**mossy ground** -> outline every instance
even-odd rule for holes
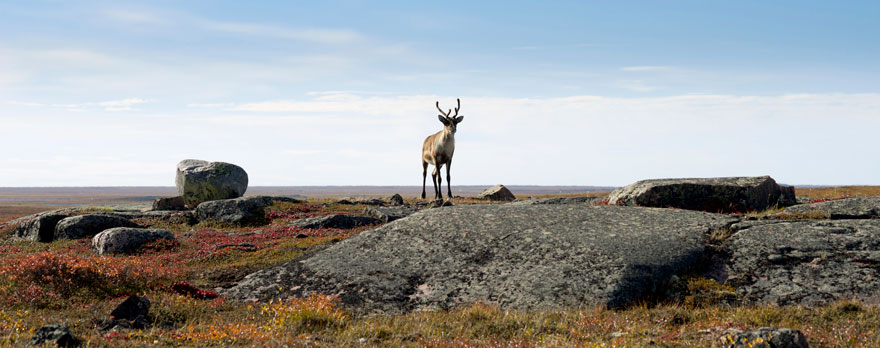
[[[571,308],[560,310],[506,310],[490,304],[474,304],[449,311],[416,312],[398,315],[356,315],[343,309],[331,295],[271,303],[243,303],[222,298],[196,299],[172,292],[169,285],[182,280],[206,290],[230,284],[256,269],[298,258],[372,227],[351,230],[291,228],[285,224],[292,219],[338,212],[360,214],[365,206],[337,204],[331,200],[310,200],[303,203],[282,203],[270,208],[266,215],[272,222],[265,226],[242,228],[206,225],[187,226],[184,221],[164,221],[162,227],[173,230],[179,242],[153,244],[139,255],[94,257],[86,240],[39,243],[3,239],[0,248],[0,346],[25,346],[35,330],[45,324],[66,323],[86,347],[124,346],[137,347],[176,346],[199,347],[253,346],[260,347],[299,346],[369,347],[726,347],[726,335],[735,330],[765,326],[783,326],[801,330],[809,338],[811,347],[880,347],[880,307],[847,299],[822,308],[736,306],[734,289],[708,279],[694,276],[682,277],[679,296],[649,304],[637,304],[625,309]],[[146,295],[152,303],[152,329],[100,333],[95,326],[128,294]],[[476,200],[459,200],[455,204],[478,204]]]

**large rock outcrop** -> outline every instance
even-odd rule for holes
[[[199,221],[211,221],[243,225],[249,225],[267,222],[265,218],[265,208],[276,202],[287,202],[296,203],[302,201],[287,197],[265,196],[253,196],[232,199],[216,200],[202,203],[197,206],[196,211],[196,215]]]
[[[752,211],[762,211],[775,206],[782,207],[793,205],[796,201],[793,187],[779,185],[769,176],[753,177],[702,178],[680,179],[659,179],[643,180],[616,190],[608,196],[608,205],[644,206],[649,207],[669,207],[710,212],[741,213]]]
[[[747,302],[761,304],[788,305],[822,305],[839,299],[856,298],[870,302],[880,301],[880,224],[880,220],[863,220],[771,221],[749,221],[733,225],[730,229],[735,232],[725,246],[730,256],[727,266],[727,283],[735,287]]]
[[[248,175],[240,166],[224,162],[211,162],[200,160],[188,159],[178,162],[175,180],[179,195],[184,197],[186,207],[193,208],[203,202],[217,200],[237,198],[243,196],[248,186]]]
[[[350,238],[304,259],[292,261],[251,274],[234,287],[220,291],[233,298],[255,300],[304,296],[314,293],[337,294],[347,306],[358,309],[389,311],[453,307],[474,302],[495,303],[505,307],[530,308],[551,308],[585,305],[623,306],[651,294],[662,287],[672,275],[687,270],[702,258],[708,233],[737,221],[729,216],[683,210],[581,205],[471,205],[428,209]]]

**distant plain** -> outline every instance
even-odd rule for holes
[[[152,186],[143,187],[0,187],[0,223],[18,217],[48,210],[79,206],[98,206],[114,204],[142,204],[149,203],[158,198],[178,195],[176,187]],[[245,195],[262,195],[285,196],[300,198],[341,198],[346,197],[379,198],[388,197],[396,193],[400,194],[406,198],[415,198],[421,194],[421,186],[250,186]],[[612,191],[615,187],[587,186],[551,186],[513,185],[507,187],[519,198],[534,196],[590,194],[605,193]],[[475,196],[492,185],[473,185],[459,186],[453,185],[453,193],[457,196],[470,197]],[[427,187],[427,192],[431,191],[432,187]]]

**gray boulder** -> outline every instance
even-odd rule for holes
[[[206,202],[199,204],[196,209],[196,216],[199,221],[211,221],[243,225],[250,225],[263,223],[267,222],[265,218],[265,208],[277,202],[286,202],[297,203],[302,201],[287,197],[263,196],[253,196],[232,199],[218,200]]]
[[[175,180],[179,195],[183,196],[187,207],[192,208],[203,202],[217,200],[237,198],[243,196],[248,186],[248,175],[240,166],[223,162],[211,162],[189,159],[178,162]]]
[[[513,201],[517,199],[511,192],[511,191],[504,186],[499,184],[492,187],[488,188],[480,193],[477,197],[479,199],[495,201]]]
[[[129,254],[136,253],[143,244],[161,239],[175,240],[174,235],[170,231],[159,229],[148,229],[119,227],[106,230],[94,236],[92,240],[92,247],[95,252],[100,255],[107,254]]]
[[[183,196],[174,196],[176,197],[159,198],[154,201],[152,205],[152,210],[155,211],[181,210],[186,210],[186,205]]]
[[[43,212],[27,216],[12,220],[6,223],[4,229],[9,229],[13,237],[34,241],[47,243],[54,240],[55,230],[57,223],[63,219],[73,215],[74,211],[70,209],[62,209]]]
[[[68,326],[61,324],[54,324],[41,327],[34,332],[34,335],[29,342],[29,345],[34,346],[45,346],[48,344],[59,347],[80,347],[81,345],[80,341],[72,333]]]
[[[62,239],[76,239],[93,236],[107,229],[118,227],[125,227],[140,228],[141,226],[127,219],[118,216],[101,214],[84,215],[65,218],[58,222],[55,228],[54,237],[55,240]]]
[[[880,197],[854,197],[821,202],[795,205],[787,208],[781,212],[773,215],[777,217],[794,217],[803,216],[808,217],[811,215],[825,216],[831,219],[864,219],[880,217]]]
[[[335,214],[331,215],[299,219],[290,222],[288,225],[311,229],[324,228],[349,229],[361,226],[380,224],[382,221],[376,218],[342,214]]]
[[[726,263],[726,282],[734,287],[747,303],[782,305],[823,305],[839,299],[855,298],[867,301],[876,301],[880,288],[880,271],[877,267],[880,262],[880,220],[827,220],[782,222],[778,221],[751,221],[732,226],[734,233],[724,246],[731,258]]]
[[[367,207],[363,210],[363,214],[374,217],[385,223],[400,219],[408,216],[420,210],[416,207],[405,205],[399,205],[401,206],[383,207]]]
[[[306,258],[292,261],[251,274],[232,288],[221,290],[225,296],[245,300],[261,300],[307,296],[314,293],[337,294],[349,308],[395,312],[417,309],[450,308],[477,302],[498,304],[506,308],[554,308],[587,305],[618,307],[632,303],[661,289],[670,277],[693,266],[702,256],[709,231],[722,228],[736,220],[724,215],[680,210],[605,206],[540,205],[524,206],[502,205],[469,205],[426,210],[349,238]]]
[[[740,213],[752,211],[762,211],[775,206],[782,207],[796,204],[793,187],[779,185],[769,176],[756,177],[697,178],[685,179],[658,179],[644,180],[613,191],[609,196],[608,205],[644,206],[649,207],[668,207],[711,212]]]
[[[808,348],[809,346],[806,337],[798,330],[786,328],[777,328],[763,327],[755,330],[744,332],[729,336],[732,342],[728,348]]]

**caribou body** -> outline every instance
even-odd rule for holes
[[[435,192],[435,199],[442,199],[442,188],[441,169],[445,164],[447,178],[448,198],[452,199],[450,169],[455,147],[454,135],[456,131],[456,125],[463,120],[463,116],[458,116],[461,101],[457,98],[457,105],[454,115],[450,116],[451,109],[445,112],[439,107],[439,100],[435,105],[441,114],[438,115],[440,122],[445,126],[442,130],[426,138],[423,144],[422,155],[423,179],[423,190],[420,198],[426,198],[425,190],[427,170],[428,164],[433,165],[432,180]]]

